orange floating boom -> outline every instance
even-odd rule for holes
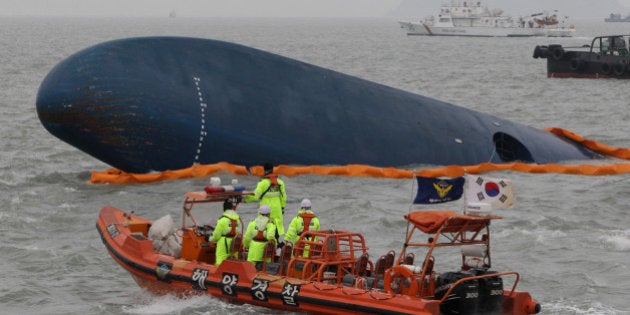
[[[319,175],[387,178],[404,179],[411,178],[415,175],[427,177],[455,177],[467,174],[479,174],[498,171],[510,171],[530,173],[558,173],[562,174],[598,176],[630,173],[630,163],[617,163],[601,165],[582,164],[578,165],[567,165],[554,163],[544,164],[535,164],[515,162],[502,164],[494,163],[484,163],[466,166],[456,165],[450,165],[437,168],[429,168],[416,171],[389,167],[376,167],[365,165],[353,164],[338,166],[324,166],[320,165],[300,166],[279,165],[274,172],[286,176],[294,176],[310,174]],[[115,183],[119,184],[134,183],[142,183],[189,178],[205,177],[221,171],[236,175],[246,175],[250,174],[259,176],[263,174],[262,166],[255,166],[250,168],[225,162],[215,164],[197,165],[182,169],[156,173],[142,174],[127,173],[116,169],[109,169],[102,172],[92,172],[91,183]],[[570,131],[559,128],[548,128],[547,131],[581,144],[591,150],[603,155],[625,160],[630,160],[630,149],[612,147],[583,137]]]

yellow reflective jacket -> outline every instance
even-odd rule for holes
[[[320,221],[311,210],[306,210],[300,209],[297,216],[293,218],[288,228],[287,232],[285,236],[285,241],[289,241],[295,244],[303,231],[305,230],[303,214],[308,214],[313,215],[309,223],[308,231],[318,231],[320,228]]]
[[[248,255],[247,260],[254,262],[262,261],[263,259],[265,246],[268,240],[275,240],[276,228],[274,223],[267,217],[259,214],[256,219],[252,220],[248,225],[244,237],[244,247],[248,249]]]
[[[210,239],[211,242],[217,242],[216,251],[216,259],[215,264],[220,266],[221,262],[229,257],[229,249],[232,243],[232,237],[241,232],[240,216],[235,211],[230,209],[225,211],[220,219],[217,220],[216,226]],[[234,220],[236,223],[234,226]],[[234,255],[235,259],[236,255]]]
[[[283,210],[286,205],[287,196],[284,181],[281,179],[276,177],[277,185],[273,186],[271,178],[267,177],[263,177],[258,183],[253,195],[245,196],[245,202],[252,202],[260,200],[260,205],[269,205],[271,212],[270,217],[276,226],[279,235],[284,235],[285,231],[283,221]],[[273,173],[272,176],[276,176]]]

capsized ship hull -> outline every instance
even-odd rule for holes
[[[598,156],[581,146],[547,132],[486,114],[249,47],[216,40],[181,37],[142,37],[109,41],[82,50],[62,61],[51,70],[40,85],[36,104],[39,119],[50,133],[105,163],[127,172],[140,173],[186,168],[196,163],[209,164],[223,161],[243,165],[258,165],[263,163],[308,165],[331,164],[363,164],[377,166],[402,166],[414,164],[464,165],[518,161],[542,163],[593,158]]]

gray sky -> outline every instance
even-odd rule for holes
[[[84,15],[107,16],[166,16],[174,9],[178,16],[246,16],[259,17],[263,16],[276,17],[320,17],[359,17],[382,16],[397,7],[402,0],[0,0],[0,15]]]
[[[376,17],[383,16],[397,8],[403,0],[0,0],[0,15],[95,16],[167,16],[173,9],[178,16],[231,17],[239,16],[248,17]],[[510,5],[516,3],[522,4],[524,0],[481,0],[491,7],[505,8],[509,9]],[[433,13],[438,10],[441,0],[413,0],[416,5],[426,7],[428,12]],[[573,0],[549,0],[550,4],[566,3],[570,4]],[[630,7],[630,0],[616,0],[619,5]],[[599,4],[600,0],[592,0],[594,5]],[[416,15],[420,12],[410,12],[409,15]]]

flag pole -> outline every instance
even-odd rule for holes
[[[466,214],[466,206],[468,202],[467,194],[468,186],[468,175],[465,167],[463,176],[465,181],[464,182],[463,198],[462,213],[465,214]]]
[[[411,202],[408,208],[408,215],[412,214],[411,213],[411,208],[413,207],[414,203],[414,183],[417,183],[417,179],[416,178],[417,176],[415,172],[414,172],[413,176],[413,180],[411,190],[411,196],[412,194]],[[405,241],[409,231],[409,220],[407,220],[407,224],[405,236]],[[406,248],[406,243],[405,246]]]
[[[409,228],[410,222],[411,221],[407,220],[406,231],[404,237],[403,235],[404,240],[403,249],[400,254],[398,259],[397,264],[401,264],[403,258],[406,253],[406,250],[408,246],[407,242],[407,238],[409,234]],[[411,193],[412,195],[411,203],[408,208],[408,215],[412,214],[411,213],[411,209],[414,204],[413,200],[414,200],[413,196],[414,188],[413,190],[414,184],[412,181]],[[415,172],[413,176],[414,182],[418,182],[417,181]]]

